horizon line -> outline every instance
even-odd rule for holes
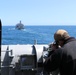
[[[40,23],[39,25],[37,24],[38,25],[33,24],[35,25],[32,24],[28,25],[23,25],[26,26],[76,26],[76,24],[71,25],[73,24],[61,24],[63,25],[59,24],[60,25],[57,24],[53,25],[55,24],[51,24],[45,25],[46,24],[41,25]],[[5,24],[7,25],[1,25],[4,26],[17,26],[15,25],[9,25]]]

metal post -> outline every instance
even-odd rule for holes
[[[34,40],[34,45],[38,44],[37,43],[37,40]]]
[[[6,52],[5,50],[5,55],[3,60],[2,63],[1,71],[1,75],[9,75],[9,48],[8,46]]]

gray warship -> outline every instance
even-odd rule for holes
[[[22,30],[20,29],[24,29],[24,26],[21,22],[21,21],[17,24],[16,25],[15,29]]]

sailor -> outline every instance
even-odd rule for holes
[[[76,75],[76,40],[73,36],[72,38],[67,31],[63,29],[60,29],[56,31],[54,35],[55,42],[56,42],[58,46],[59,46],[61,47],[56,47],[55,44],[52,44],[51,46],[52,50],[54,50],[52,54],[48,57],[46,59],[44,63],[44,70],[48,72],[51,72],[56,70],[59,69],[60,75]]]

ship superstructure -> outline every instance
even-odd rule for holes
[[[43,58],[45,55],[47,51],[45,48],[46,47],[47,49],[48,45],[1,45],[1,75],[45,75],[43,72],[43,66],[42,65],[44,60],[43,59]]]

